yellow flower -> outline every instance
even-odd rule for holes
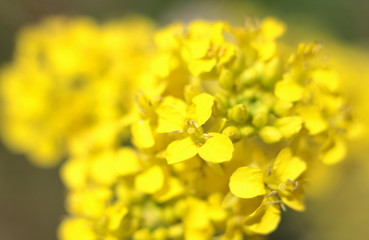
[[[193,21],[188,27],[188,31],[185,37],[184,45],[183,58],[188,61],[189,70],[195,77],[203,73],[210,73],[216,65],[222,65],[228,63],[235,56],[235,48],[233,44],[227,42],[224,36],[223,32],[228,30],[229,26],[223,22],[219,22],[212,24],[202,21]]]
[[[78,144],[73,144],[73,150],[100,147],[99,144],[113,144],[117,139],[110,136],[95,137],[91,132],[97,129],[104,129],[104,133],[109,128],[113,128],[115,138],[121,130],[120,137],[126,138],[127,127],[137,116],[138,112],[134,103],[134,95],[140,89],[149,94],[160,92],[153,78],[149,78],[144,70],[146,69],[151,55],[152,24],[147,20],[139,18],[134,18],[111,22],[99,25],[89,18],[68,19],[61,17],[52,17],[44,20],[41,24],[29,27],[21,31],[17,40],[17,46],[13,62],[0,71],[1,85],[0,98],[6,103],[1,109],[2,114],[1,133],[5,143],[17,152],[27,154],[33,162],[41,166],[52,166],[65,156],[71,154],[70,150],[71,142],[78,138]]]
[[[233,145],[230,139],[226,136],[222,134],[213,132],[204,133],[202,126],[208,121],[212,113],[213,101],[214,103],[213,97],[208,94],[203,93],[203,94],[198,95],[192,99],[192,105],[186,109],[186,104],[178,99],[165,98],[158,110],[158,132],[178,132],[182,134],[182,138],[174,141],[168,145],[166,152],[166,158],[169,164],[177,163],[191,158],[199,154],[200,157],[207,161],[218,163],[231,160],[233,149]]]
[[[92,228],[90,226],[91,222],[86,219],[81,217],[77,217],[75,218],[69,218],[63,221],[58,230],[58,239],[65,240],[78,240],[83,239],[88,240],[92,240],[96,239],[96,235]]]
[[[58,233],[59,239],[103,239],[107,240],[130,239],[216,239],[227,240],[259,239],[275,230],[281,219],[280,211],[288,207],[298,211],[304,210],[304,176],[313,172],[318,159],[328,165],[341,161],[346,155],[346,137],[354,132],[353,116],[341,88],[339,74],[330,68],[321,54],[321,45],[316,43],[300,44],[295,52],[288,54],[288,48],[280,47],[276,40],[286,29],[277,19],[269,18],[254,24],[247,21],[244,27],[235,27],[225,22],[193,21],[187,25],[176,23],[155,32],[148,21],[137,18],[98,25],[89,19],[70,20],[55,18],[24,31],[20,38],[14,62],[1,71],[1,98],[3,102],[1,130],[6,143],[45,166],[54,164],[63,157],[67,159],[61,168],[60,175],[67,189],[66,208],[69,216],[63,220]]]
[[[247,166],[238,168],[231,176],[229,186],[232,193],[238,197],[243,198],[253,198],[261,195],[265,196],[268,194],[267,198],[277,195],[279,199],[277,200],[296,210],[303,210],[304,208],[301,196],[302,192],[298,190],[302,187],[297,180],[306,169],[307,165],[303,160],[296,156],[292,156],[290,148],[286,148],[281,150],[274,162],[273,166],[265,172],[260,169]]]

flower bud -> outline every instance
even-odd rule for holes
[[[254,114],[252,121],[252,123],[255,127],[260,128],[264,126],[268,123],[268,113],[267,113],[263,111],[259,112],[256,112],[258,113]]]
[[[264,69],[262,79],[261,77],[261,82],[264,87],[270,88],[274,86],[275,82],[281,79],[283,71],[283,68],[281,60],[278,58],[273,58],[266,64]]]
[[[230,70],[226,69],[223,69],[221,72],[219,79],[219,83],[222,88],[226,90],[231,90],[233,88],[234,84],[234,78],[233,74]]]
[[[281,117],[287,115],[292,107],[293,107],[293,103],[287,101],[279,100],[274,104],[273,111],[276,115]]]
[[[213,114],[216,115],[222,115],[227,113],[227,109],[228,109],[229,102],[227,98],[227,97],[222,94],[216,94],[214,98],[215,100],[215,106]]]
[[[245,62],[245,58],[244,53],[240,50],[236,52],[236,56],[232,65],[232,70],[237,71],[238,71],[244,67]]]
[[[228,126],[230,127],[227,127],[221,132],[230,138],[232,142],[236,142],[240,140],[242,137],[241,133],[237,127],[233,126]]]
[[[255,131],[255,128],[250,125],[249,125],[242,127],[240,130],[242,137],[248,138],[254,135]]]
[[[258,75],[255,69],[253,68],[248,68],[248,69],[242,72],[240,76],[240,83],[242,87],[246,87],[251,85],[255,83],[258,79]]]
[[[238,104],[234,106],[233,106],[231,110],[230,111],[230,118],[236,122],[241,124],[246,122],[249,116],[249,111],[247,107],[244,107],[246,106],[242,104]]]

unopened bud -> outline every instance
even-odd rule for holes
[[[255,128],[250,125],[246,126],[245,126],[240,129],[240,130],[242,137],[247,138],[251,137],[253,136],[255,132]]]
[[[273,58],[266,64],[264,69],[262,79],[261,77],[261,82],[264,87],[270,88],[274,86],[275,82],[281,79],[282,77],[283,70],[282,61],[278,58]]]
[[[236,56],[232,65],[232,70],[237,71],[238,71],[244,67],[245,62],[245,58],[244,53],[240,50],[239,49],[236,53]]]
[[[260,128],[264,126],[268,123],[268,113],[264,112],[258,112],[254,114],[252,121],[252,123],[255,127]]]
[[[287,115],[292,107],[293,107],[293,103],[287,101],[279,100],[274,104],[273,111],[276,115],[281,117]]]
[[[237,127],[233,126],[228,126],[230,127],[227,127],[221,132],[230,138],[232,142],[236,142],[238,141],[242,138],[241,133]]]
[[[220,115],[225,114],[227,113],[228,105],[229,105],[227,97],[222,94],[216,94],[214,98],[215,100],[215,111],[212,113],[215,115]]]
[[[234,78],[233,74],[230,70],[226,69],[223,69],[221,72],[219,79],[219,83],[222,88],[226,90],[231,90],[233,88],[234,84]]]
[[[241,124],[246,122],[249,116],[249,111],[246,106],[242,104],[238,104],[234,106],[233,106],[231,110],[230,111],[230,118],[236,122]]]
[[[248,69],[241,73],[240,78],[240,83],[242,87],[246,87],[251,85],[255,83],[258,79],[258,75],[255,69],[253,68],[248,68]]]

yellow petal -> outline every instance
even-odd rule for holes
[[[266,193],[263,178],[263,172],[259,169],[246,166],[247,167],[241,167],[236,170],[232,175],[229,183],[230,191],[236,196],[242,198],[252,198]]]
[[[282,137],[282,135],[277,128],[270,126],[266,126],[261,129],[260,128],[259,134],[260,138],[266,143],[271,144],[276,143],[280,141]]]
[[[274,54],[276,49],[276,43],[272,41],[268,41],[270,42],[265,42],[258,47],[259,52],[259,56],[261,60],[267,60],[271,58]]]
[[[263,34],[264,37],[270,40],[273,40],[284,34],[285,30],[286,29],[284,24],[276,19],[272,18],[268,18],[264,19],[261,26],[261,30]]]
[[[203,93],[196,96],[192,99],[193,104],[190,107],[188,111],[187,118],[196,121],[197,125],[201,126],[211,117],[213,104],[214,103],[214,99],[212,95],[205,93]]]
[[[154,36],[154,40],[156,45],[161,49],[166,50],[171,50],[177,48],[179,45],[178,36],[182,36],[183,30],[183,25],[179,23],[175,23],[171,25],[170,26],[158,31],[157,32]]]
[[[275,89],[275,94],[279,99],[290,102],[294,102],[299,100],[302,98],[303,94],[303,88],[299,85],[298,84],[291,81],[286,80],[282,80],[284,81],[277,82]]]
[[[269,233],[270,233],[276,229],[279,223],[280,219],[280,213],[279,206],[274,204],[268,204],[264,203],[252,214],[245,220],[245,230],[248,232],[265,235]]]
[[[144,119],[132,124],[132,133],[133,143],[139,148],[149,148],[153,146],[154,146],[154,139],[149,122],[148,120],[144,121]]]
[[[185,117],[175,109],[176,108],[166,106],[161,108],[159,114],[158,125],[156,131],[159,133],[168,133],[180,130],[182,130],[184,126],[185,122]]]
[[[222,206],[223,198],[223,194],[219,193],[212,193],[208,198],[208,207],[209,217],[212,221],[219,222],[224,221],[227,217],[227,212]]]
[[[281,133],[284,138],[290,138],[301,130],[302,126],[302,121],[301,117],[295,116],[291,116],[293,117],[285,117],[277,119],[274,123],[274,126],[278,128],[279,132]]]
[[[59,227],[58,232],[58,238],[62,240],[82,240],[80,239],[89,240],[95,240],[97,237],[92,227],[91,226],[91,222],[84,218],[68,218],[64,220],[63,221]]]
[[[89,173],[91,178],[97,183],[105,185],[110,185],[114,183],[117,177],[116,170],[114,165],[115,161],[115,157],[113,153],[114,152],[107,151],[109,152],[102,153],[97,155],[92,158],[89,165],[90,165]]]
[[[194,143],[190,137],[186,137],[186,138],[179,140],[174,141],[168,145],[165,156],[168,162],[168,164],[171,164],[178,163],[191,158],[195,156],[198,152],[198,148],[195,143]]]
[[[207,239],[211,236],[211,232],[212,228],[209,219],[207,202],[191,197],[187,199],[187,205],[188,207],[185,214],[184,219],[185,231],[186,239]]]
[[[199,148],[198,152],[200,157],[207,161],[215,163],[219,163],[227,161],[230,161],[232,157],[234,149],[232,142],[228,137],[223,134],[215,133],[208,133],[213,136],[206,140],[205,144]]]
[[[156,192],[160,190],[163,187],[165,178],[164,172],[160,166],[153,166],[142,173],[136,176],[135,181],[135,188],[142,192],[151,194]]]
[[[155,197],[158,202],[165,202],[169,200],[182,194],[184,190],[184,188],[180,180],[176,179],[178,178],[171,177],[168,182],[167,186],[166,186],[160,191],[155,194]]]
[[[337,73],[330,70],[321,70],[323,69],[315,71],[312,75],[312,78],[322,87],[326,89],[331,92],[333,92],[337,91],[339,84],[338,77]]]
[[[187,46],[192,58],[196,59],[200,59],[204,57],[207,54],[210,43],[209,39],[197,39],[196,41],[192,41],[187,43]]]
[[[128,175],[133,174],[139,171],[141,167],[137,156],[134,150],[130,148],[120,148],[118,152],[116,157],[115,164],[115,168],[118,175],[124,176]]]
[[[158,120],[158,126],[156,130],[157,132],[162,133],[177,131],[178,130],[182,130],[183,127],[185,123],[185,117],[187,105],[182,100],[172,97],[166,97],[162,102],[158,109],[157,108]]]
[[[297,211],[304,211],[305,209],[305,205],[303,199],[304,193],[302,184],[299,180],[298,184],[299,184],[297,188],[293,191],[284,191],[283,194],[280,195],[282,202],[288,206],[289,207]]]
[[[277,157],[273,166],[272,175],[276,177],[282,181],[286,181],[288,179],[294,181],[306,170],[307,166],[305,162],[306,161],[304,161],[298,157],[293,157],[292,154],[291,150],[288,148],[283,148],[285,149],[281,150]]]
[[[338,163],[339,162],[346,156],[346,152],[347,152],[346,146],[343,140],[337,137],[330,139],[326,142],[322,148],[319,156],[323,162],[324,163],[329,165]]]
[[[61,168],[60,174],[64,184],[69,188],[71,189],[75,189],[84,187],[87,182],[87,164],[88,162],[84,159],[71,159],[66,162],[65,162]]]
[[[320,110],[314,107],[307,107],[300,110],[300,114],[302,117],[304,121],[304,125],[307,130],[308,128],[309,133],[313,135],[319,134],[320,133],[324,131],[328,128],[328,124],[321,115]]]
[[[191,60],[190,61],[188,64],[189,69],[191,73],[195,76],[199,76],[201,73],[205,73],[209,72],[213,69],[216,64],[216,59],[214,58],[210,58],[212,59],[204,59],[199,60],[195,59]]]
[[[128,212],[128,208],[126,207],[122,204],[118,202],[113,205],[112,205],[107,208],[107,215],[109,223],[108,226],[110,231],[114,231],[118,229],[120,225],[122,220],[126,215]]]
[[[263,202],[263,201],[265,197],[264,195],[260,195],[256,197],[252,198],[242,199],[236,197],[232,195],[233,197],[238,199],[237,208],[239,205],[239,213],[243,215],[244,216],[248,216],[250,215],[258,209]]]
[[[90,187],[86,188],[76,191],[70,191],[67,196],[66,201],[66,205],[68,212],[74,215],[82,215],[89,218],[97,218],[102,217],[106,209],[106,205],[111,198],[112,194],[111,189],[104,187]]]

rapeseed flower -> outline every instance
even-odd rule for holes
[[[112,144],[118,140],[113,138],[117,131],[122,132],[122,136],[127,135],[127,130],[123,130],[135,117],[137,110],[133,103],[134,95],[137,90],[147,88],[146,93],[151,89],[148,78],[144,78],[142,68],[146,67],[151,49],[150,34],[153,30],[153,24],[147,20],[138,18],[110,22],[100,26],[92,20],[88,18],[69,19],[61,17],[54,17],[48,19],[36,26],[29,26],[20,32],[15,51],[13,62],[1,70],[1,98],[3,103],[2,110],[1,132],[4,142],[15,151],[29,156],[31,160],[42,166],[53,166],[62,158],[76,151],[86,151],[90,148],[97,148]]]
[[[3,71],[2,96],[6,101],[4,128],[9,128],[3,135],[10,145],[36,159],[40,164],[47,165],[53,160],[66,156],[60,174],[67,189],[66,206],[68,214],[60,226],[58,235],[61,240],[80,239],[222,239],[259,239],[275,230],[281,219],[281,212],[289,209],[304,211],[304,185],[312,165],[318,160],[329,165],[341,161],[346,155],[346,138],[353,125],[353,117],[348,104],[340,88],[339,74],[330,67],[318,43],[300,44],[292,54],[280,47],[276,39],[285,32],[285,26],[276,19],[268,18],[260,22],[247,22],[243,27],[236,27],[224,22],[193,21],[187,25],[176,23],[163,29],[153,30],[152,24],[144,20],[121,22],[99,26],[89,21],[70,23],[70,29],[56,19],[50,21],[56,23],[55,31],[60,31],[52,42],[36,31],[45,31],[44,24],[29,33],[51,48],[41,51],[34,47],[23,46],[25,40],[21,37],[20,44],[34,65],[28,65],[16,57],[14,64]],[[95,40],[83,46],[81,56],[67,55],[80,50],[78,41],[86,42],[86,38]],[[42,83],[41,88],[24,86],[22,81]],[[92,53],[86,62],[77,58]],[[11,93],[15,88],[21,97],[15,98]],[[79,37],[74,28],[82,29]],[[35,140],[28,140],[41,131]],[[45,152],[40,146],[47,144]],[[38,76],[32,80],[28,75]],[[67,87],[76,83],[78,87]],[[18,112],[21,106],[25,112]]]

